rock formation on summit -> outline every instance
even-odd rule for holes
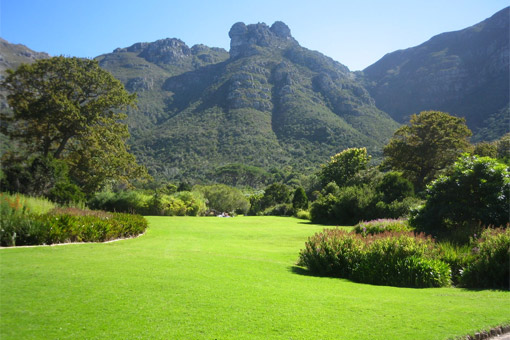
[[[257,54],[260,50],[260,47],[269,48],[285,48],[292,44],[298,45],[298,43],[291,35],[289,27],[284,23],[280,21],[277,21],[270,27],[263,23],[246,25],[241,22],[239,22],[233,25],[229,32],[229,37],[231,38],[230,49],[230,57],[232,58],[245,57]]]

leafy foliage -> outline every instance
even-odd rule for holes
[[[308,209],[308,198],[305,191],[302,187],[298,187],[294,192],[292,200],[292,204],[293,208],[297,210],[300,209],[304,210]]]
[[[325,185],[331,182],[335,182],[338,186],[342,187],[357,173],[362,170],[365,170],[371,157],[367,155],[367,148],[349,148],[331,157],[330,161],[328,163],[321,165],[319,176],[324,186]]]
[[[388,231],[393,232],[408,232],[413,230],[408,224],[407,220],[403,219],[379,219],[366,222],[361,222],[356,225],[353,229],[355,233],[365,235],[363,236],[370,235],[380,234]]]
[[[273,176],[268,172],[261,168],[238,163],[236,164],[229,164],[221,167],[216,170],[213,175],[212,178],[220,183],[227,184],[233,186],[247,186],[252,188],[256,188],[267,185],[273,180]]]
[[[417,115],[412,115],[409,125],[405,125],[397,130],[390,141],[384,148],[385,164],[393,169],[403,171],[404,176],[414,183],[416,189],[420,190],[429,182],[438,176],[439,172],[455,161],[460,154],[466,151],[470,145],[468,139],[471,135],[471,131],[466,127],[464,119],[451,116],[446,113],[435,111],[424,111]]]
[[[198,186],[194,189],[202,193],[207,203],[208,209],[218,212],[239,213],[243,214],[248,212],[250,205],[249,200],[237,189],[226,185],[218,184],[219,185],[203,186]]]
[[[1,199],[0,204],[0,245],[4,246],[48,244],[74,242],[102,242],[114,239],[130,237],[143,233],[148,226],[147,221],[141,216],[127,214],[98,212],[76,209],[55,209],[49,212],[42,214],[31,213],[19,206],[6,199]]]
[[[7,162],[3,165],[3,177],[0,181],[0,186],[3,191],[20,193],[35,196],[44,196],[60,204],[67,204],[73,202],[83,202],[85,199],[85,195],[78,186],[71,182],[69,178],[69,172],[67,164],[61,160],[54,159],[51,155],[46,157],[38,156],[27,159],[20,158],[16,158],[11,153],[10,157],[6,157]]]
[[[390,203],[396,201],[401,201],[407,197],[411,197],[414,196],[414,188],[412,183],[408,180],[402,177],[399,173],[394,172],[390,172],[385,174],[376,188],[376,191],[382,194],[382,198],[385,203]]]
[[[109,73],[100,68],[96,61],[76,58],[54,57],[37,61],[32,64],[23,64],[15,71],[10,70],[1,85],[8,92],[7,99],[8,103],[13,110],[12,114],[2,114],[2,132],[21,142],[28,153],[47,157],[51,155],[56,159],[62,159],[68,164],[71,175],[83,190],[89,193],[95,191],[108,180],[123,180],[144,175],[144,169],[136,164],[135,158],[128,152],[125,142],[129,135],[127,127],[122,121],[127,115],[118,112],[135,104],[135,96],[126,92],[123,85]]]
[[[483,226],[502,226],[509,223],[509,213],[510,171],[508,166],[488,157],[469,156],[465,153],[455,164],[447,176],[442,176],[427,187],[427,197],[425,205],[415,214],[411,220],[412,225],[418,230],[426,232],[436,236],[451,238],[456,241],[466,243],[472,235],[478,231]]]
[[[383,196],[371,185],[366,184],[359,186],[350,186],[342,188],[334,193],[326,193],[322,195],[312,204],[310,212],[311,216],[311,220],[315,223],[321,223],[343,225],[354,225],[361,221],[382,218],[397,218],[405,216],[410,212],[410,209],[417,205],[418,200],[408,197],[401,200],[397,200],[387,203],[383,200]]]
[[[510,290],[510,227],[494,229],[488,228],[483,231],[478,239],[474,239],[472,243],[474,258],[464,271],[461,277],[462,284],[468,287],[483,288],[490,288]]]
[[[447,264],[434,258],[434,244],[432,239],[403,232],[396,233],[386,232],[381,234],[364,236],[339,229],[326,229],[321,233],[317,233],[305,243],[305,249],[301,250],[299,260],[299,265],[305,266],[312,272],[322,275],[333,276],[351,279],[358,282],[373,284],[409,287],[441,287],[450,285],[450,269]]]
[[[117,192],[116,193],[107,191],[96,193],[88,203],[91,208],[104,210],[114,212],[120,212],[133,213],[145,215],[180,216],[194,216],[203,215],[206,210],[206,203],[201,193],[196,192],[182,191],[169,195],[161,193],[157,191],[151,195],[140,191],[128,190]]]

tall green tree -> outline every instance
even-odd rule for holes
[[[418,230],[437,236],[441,236],[451,238],[455,241],[468,242],[470,237],[484,226],[505,227],[510,221],[510,166],[488,157],[471,156],[465,153],[454,164],[445,176],[441,176],[427,187],[427,196],[425,205],[417,211],[411,220],[412,225]]]
[[[412,182],[417,190],[424,189],[425,184],[436,178],[441,170],[454,163],[459,156],[470,148],[469,138],[472,134],[465,123],[465,119],[452,116],[446,113],[438,111],[423,111],[419,115],[413,114],[408,125],[403,126],[396,131],[389,143],[385,146],[383,151],[385,157],[384,164],[395,170],[401,170],[404,176]]]
[[[97,61],[77,58],[68,58],[60,56],[37,61],[32,64],[23,64],[16,70],[9,70],[6,78],[0,85],[8,92],[7,101],[13,113],[2,114],[2,132],[21,143],[28,154],[38,154],[64,160],[69,166],[70,173],[81,187],[90,192],[96,190],[108,180],[126,180],[134,177],[147,176],[145,169],[137,164],[134,156],[130,154],[125,142],[129,136],[127,127],[123,120],[127,117],[122,111],[135,104],[136,100],[135,94],[129,94],[121,83],[109,73],[99,67]]]
[[[340,187],[342,187],[360,171],[365,170],[370,159],[370,157],[367,153],[366,148],[349,148],[331,157],[330,161],[328,163],[321,165],[321,169],[319,173],[319,177],[323,186],[324,186],[331,182],[335,182]]]
[[[302,187],[298,187],[294,192],[292,203],[294,209],[307,209],[308,207],[308,198],[305,191]]]

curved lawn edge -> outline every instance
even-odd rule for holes
[[[91,244],[104,244],[127,240],[138,238],[146,234],[146,232],[145,232],[138,235],[129,237],[121,238],[114,239],[102,242],[68,242],[49,244],[35,245],[13,246],[4,247],[0,246],[0,250],[5,249],[12,249],[27,248],[46,247],[61,246],[70,245]]]
[[[510,324],[506,324],[496,327],[492,328],[489,330],[485,330],[476,332],[472,335],[470,334],[455,338],[455,340],[480,340],[489,339],[487,340],[494,339],[510,339]]]

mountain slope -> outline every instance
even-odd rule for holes
[[[0,37],[0,81],[2,81],[6,75],[6,71],[9,69],[15,69],[23,63],[32,63],[39,59],[43,59],[51,57],[47,53],[34,51],[24,45],[18,44],[12,44]],[[10,141],[8,137],[1,133],[0,134],[0,156],[2,155],[8,150],[15,148],[14,144]],[[5,111],[9,110],[6,98],[6,92],[0,87],[0,110]]]
[[[505,117],[498,112],[507,112],[509,100],[509,29],[510,7],[507,7],[485,20],[473,26],[459,31],[440,34],[419,46],[390,53],[363,71],[368,89],[375,100],[378,108],[386,112],[399,122],[405,122],[411,114],[430,109],[445,111],[455,115],[465,117],[469,126],[474,132],[485,131],[478,139],[493,139],[501,136],[501,131],[496,131],[492,134],[486,134],[490,125],[494,126],[494,119],[500,120]]]
[[[229,55],[218,50],[202,47],[205,55],[216,54],[202,59],[210,62],[196,63],[197,56],[180,52],[190,50],[181,41],[162,51],[145,44],[143,49],[119,49],[110,54],[98,57],[100,65],[124,82],[129,90],[138,90],[140,111],[130,113],[130,126],[132,130],[132,150],[149,168],[153,174],[168,178],[187,178],[206,179],[219,167],[233,163],[242,163],[268,169],[289,166],[298,171],[314,168],[334,154],[347,147],[366,146],[376,156],[398,125],[386,114],[376,108],[368,92],[346,67],[319,53],[301,47],[291,35],[288,27],[283,22],[276,22],[270,27],[264,24],[248,25],[237,23],[230,29],[231,47]],[[174,58],[164,58],[169,52]],[[145,50],[157,51],[148,54]],[[141,88],[131,87],[140,84]]]

